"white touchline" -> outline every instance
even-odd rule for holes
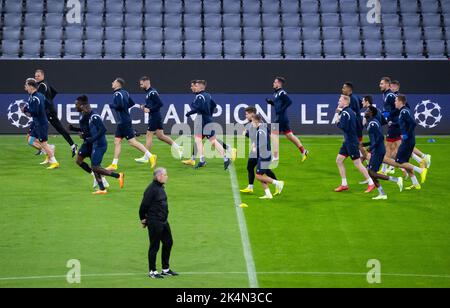
[[[242,202],[240,196],[237,177],[236,172],[234,165],[230,165],[229,170],[230,177],[233,194],[235,205],[236,212],[239,226],[246,264],[248,275],[250,288],[259,288],[256,270],[249,238],[245,217],[243,210],[240,206]]]

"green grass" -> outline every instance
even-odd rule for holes
[[[167,146],[157,140],[152,151],[159,156],[159,165],[168,168],[170,180],[166,188],[169,197],[170,219],[175,243],[171,263],[182,276],[157,281],[146,278],[148,241],[147,232],[140,227],[137,213],[143,191],[152,179],[148,165],[136,165],[133,160],[140,153],[124,144],[120,168],[126,172],[126,187],[121,192],[116,181],[109,179],[112,186],[107,196],[91,196],[92,178],[74,164],[67,146],[61,137],[52,137],[51,142],[57,145],[57,157],[63,167],[50,172],[38,164],[42,157],[33,156],[34,151],[24,143],[24,136],[0,136],[0,149],[0,287],[248,287],[249,283],[229,175],[223,171],[221,159],[210,160],[204,170],[192,170],[171,157]],[[262,202],[256,197],[263,194],[260,184],[255,182],[255,195],[240,196],[250,206],[244,210],[259,283],[259,287],[450,287],[450,221],[447,158],[450,148],[450,139],[438,137],[436,143],[427,143],[425,138],[419,138],[420,148],[433,155],[433,163],[428,180],[421,191],[399,193],[394,183],[383,183],[390,200],[376,203],[363,193],[364,187],[357,185],[361,177],[348,162],[347,167],[351,191],[341,194],[331,192],[340,182],[334,161],[341,140],[335,137],[304,137],[303,141],[311,152],[311,158],[303,164],[299,162],[298,150],[285,139],[281,140],[281,164],[274,172],[287,183],[283,195],[273,200]],[[66,282],[66,261],[77,258],[81,262],[82,284],[72,286]],[[381,261],[382,284],[372,286],[366,282],[367,262],[370,258]],[[246,158],[235,162],[240,188],[247,186]],[[110,138],[110,147],[104,161],[105,166],[111,162],[113,145]]]

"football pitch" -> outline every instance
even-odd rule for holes
[[[138,211],[143,192],[152,179],[150,166],[136,164],[133,160],[141,154],[124,143],[119,168],[126,173],[125,189],[120,190],[114,179],[108,178],[111,185],[108,196],[92,196],[92,177],[76,165],[70,154],[70,149],[61,137],[51,137],[49,142],[57,146],[56,156],[61,164],[61,169],[50,171],[39,165],[43,158],[33,155],[35,151],[26,145],[25,136],[0,136],[0,287],[175,287],[182,288],[213,287],[242,288],[251,287],[450,287],[450,224],[448,155],[450,151],[450,137],[435,137],[436,143],[427,143],[428,138],[418,138],[418,148],[432,155],[432,166],[422,190],[399,193],[396,184],[386,182],[382,183],[389,196],[388,201],[372,201],[370,196],[363,193],[365,187],[358,184],[362,179],[351,163],[346,162],[350,191],[338,194],[332,190],[341,183],[335,161],[342,138],[305,136],[301,139],[312,155],[304,164],[300,162],[298,150],[284,138],[280,141],[281,163],[274,173],[287,183],[282,195],[270,200],[258,200],[263,193],[260,183],[255,182],[255,195],[236,194],[236,187],[243,188],[247,185],[246,158],[235,161],[236,178],[224,171],[222,159],[210,159],[206,168],[198,170],[183,165],[170,155],[170,147],[156,140],[152,152],[158,155],[158,165],[168,168],[169,180],[166,189],[169,199],[170,221],[174,238],[171,266],[181,276],[153,281],[146,276],[147,266],[148,234],[140,225]],[[74,259],[81,263],[81,284],[69,284],[66,279],[68,261]],[[369,260],[377,260],[381,266],[381,284],[368,284]],[[111,162],[113,151],[112,137],[108,137],[109,147],[102,165],[106,166]],[[240,198],[249,208],[236,208]]]

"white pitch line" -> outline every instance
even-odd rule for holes
[[[230,177],[233,194],[235,205],[236,212],[240,231],[244,254],[244,256],[246,263],[250,288],[259,288],[256,270],[251,247],[244,213],[240,205],[242,203],[239,190],[235,166],[232,163],[229,168]]]
[[[338,272],[284,272],[279,271],[275,272],[257,272],[258,275],[286,275],[309,276],[365,276],[368,274],[366,273]],[[450,279],[450,275],[432,274],[411,274],[389,273],[381,273],[381,276],[400,277],[423,278],[429,278]],[[55,275],[53,276],[40,276],[18,277],[0,277],[0,281],[29,280],[59,279],[66,278],[66,275]],[[97,274],[80,274],[81,278],[110,277],[137,276],[146,277],[146,273],[119,273]],[[180,272],[180,275],[185,276],[196,276],[219,275],[248,275],[248,272]]]

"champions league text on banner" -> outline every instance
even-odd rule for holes
[[[333,120],[339,95],[289,94],[294,103],[289,109],[289,116],[292,128],[296,134],[340,134]],[[428,95],[424,94],[416,95],[412,94],[407,96],[411,109],[418,124],[417,133],[423,135],[435,135],[450,134],[450,121],[446,121],[450,116],[450,109],[447,105],[450,100],[450,94],[441,95],[435,94]],[[219,125],[245,123],[244,109],[250,105],[255,105],[265,121],[270,123],[274,116],[274,112],[264,100],[271,94],[212,94],[218,105],[214,118]],[[27,94],[0,94],[0,134],[25,134],[31,121],[20,109],[20,105],[25,104],[28,98]],[[195,97],[191,94],[160,94],[164,104],[162,110],[165,133],[170,133],[173,125],[186,123],[192,126],[193,118],[189,119],[184,116],[190,109],[189,105]],[[74,100],[80,94],[58,94],[54,102],[63,125],[78,124],[79,114],[75,109]],[[108,105],[112,99],[112,94],[88,94],[91,104],[104,120],[110,134],[114,133],[116,123],[113,112]],[[137,106],[130,109],[135,129],[144,134],[147,128],[148,114],[144,114]],[[143,94],[131,94],[136,104],[144,104],[144,98]],[[377,93],[372,95],[375,99],[376,106],[382,107],[381,94]],[[54,133],[53,128],[50,126],[50,132]]]

